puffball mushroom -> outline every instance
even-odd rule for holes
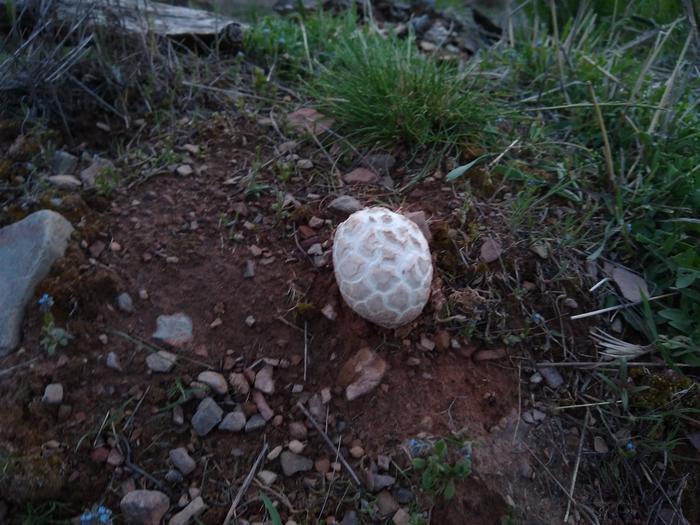
[[[420,314],[429,299],[433,270],[428,243],[417,225],[404,216],[380,207],[372,207],[355,212],[337,228],[333,245],[333,260],[335,277],[344,300],[357,314],[374,323],[387,328],[394,328],[410,322]]]

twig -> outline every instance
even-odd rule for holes
[[[318,423],[306,409],[301,402],[297,402],[297,406],[301,410],[317,431],[323,438],[325,442],[332,452],[336,452],[336,447]],[[338,458],[342,464],[346,469],[357,486],[362,487],[362,483],[357,475],[349,464],[345,459],[343,455],[338,452]]]
[[[575,488],[582,452],[583,444],[590,414],[588,409],[587,409],[579,442],[578,451],[571,482],[569,490],[569,494],[573,496]],[[573,498],[568,500],[566,512],[565,513],[564,522],[567,524],[571,508]]]
[[[595,316],[600,314],[627,308],[640,305],[644,302],[640,300],[641,301],[637,301],[629,303],[605,308],[573,316],[570,317],[570,320],[576,320],[585,318]],[[667,298],[673,296],[677,294],[677,292],[673,292],[649,298],[648,297],[648,301],[652,301]]]
[[[118,336],[128,340],[133,343],[144,348],[150,352],[155,353],[159,352],[164,350],[153,344],[147,342],[135,336],[132,336],[121,331],[115,330],[108,330],[107,333],[109,334]],[[178,357],[184,360],[210,369],[214,368],[211,364],[190,358],[178,353]]]
[[[268,447],[267,442],[264,442],[262,448],[239,490],[231,504],[230,508],[223,522],[223,525],[228,525],[230,521],[235,514],[237,506],[252,482],[259,466],[266,454]]]
[[[281,316],[276,316],[275,319],[276,319],[284,324],[289,327],[297,331],[298,331],[302,332],[303,330],[299,327],[297,326],[285,319]]]
[[[307,378],[308,353],[308,349],[307,326],[307,320],[304,323],[304,362],[303,381],[306,382]]]
[[[0,378],[4,376],[5,375],[9,375],[14,371],[23,367],[28,366],[39,359],[39,357],[36,357],[24,362],[6,369],[0,370]]]
[[[594,112],[600,128],[603,140],[603,149],[608,173],[609,191],[615,193],[617,190],[617,183],[615,173],[611,148],[605,123],[592,83],[589,80],[588,87],[594,109]]]
[[[560,87],[568,104],[572,102],[566,89],[565,80],[565,76],[563,54],[561,47],[555,0],[551,0],[549,1],[553,27],[557,64],[559,72],[559,79]]]

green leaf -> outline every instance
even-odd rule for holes
[[[261,492],[260,496],[273,524],[274,525],[282,525],[282,521],[280,516],[276,508],[271,501],[268,496]]]
[[[425,459],[423,458],[414,458],[412,464],[413,462],[413,467],[418,470],[422,470],[426,467],[427,463]]]
[[[439,441],[435,443],[434,450],[436,456],[441,459],[446,455],[447,449],[447,445],[445,441],[443,440],[439,440]]]
[[[448,500],[453,498],[455,494],[455,487],[454,483],[451,479],[446,485],[444,489],[443,494],[444,498]]]
[[[694,282],[700,274],[699,272],[682,268],[680,268],[676,277],[676,288],[685,288],[693,284]]]
[[[460,177],[469,171],[473,168],[481,163],[493,154],[484,154],[474,159],[468,163],[458,167],[452,170],[447,174],[446,179],[448,181],[452,181]]]

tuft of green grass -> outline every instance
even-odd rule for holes
[[[421,489],[432,495],[438,495],[449,501],[455,494],[455,482],[465,479],[471,474],[472,468],[471,458],[465,454],[455,462],[450,461],[447,441],[441,439],[435,443],[432,454],[425,458],[413,458],[413,468],[421,473]]]
[[[418,52],[413,37],[402,41],[394,36],[383,37],[376,33],[358,32],[338,42],[334,55],[312,84],[312,93],[318,100],[321,111],[334,118],[343,133],[357,144],[379,144],[386,147],[402,145],[414,148],[448,146],[462,142],[480,140],[495,115],[490,105],[477,91],[469,89],[473,82],[468,73],[461,71],[454,65],[439,62]]]

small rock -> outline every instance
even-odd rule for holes
[[[324,458],[317,459],[315,463],[315,467],[316,471],[322,474],[325,474],[330,471],[330,461],[329,459],[324,457]]]
[[[324,224],[324,220],[318,217],[314,216],[312,216],[308,223],[309,227],[314,228],[312,229],[317,229],[321,228]]]
[[[505,347],[498,347],[500,348],[485,350],[481,350],[475,353],[473,356],[474,361],[478,362],[482,361],[495,360],[501,359],[507,356],[507,352]]]
[[[246,433],[254,431],[265,427],[266,421],[262,416],[258,414],[254,414],[248,421],[245,426],[245,431]]]
[[[109,456],[110,451],[105,447],[99,447],[94,449],[93,449],[90,455],[92,461],[96,463],[105,463]]]
[[[348,400],[353,400],[368,393],[378,386],[382,379],[386,370],[386,362],[376,353],[365,347],[361,349],[345,363],[340,372],[337,382],[341,387],[345,387],[346,391],[346,396]]]
[[[117,448],[110,449],[110,451],[106,461],[107,464],[113,467],[118,467],[123,463],[124,459],[121,453]]]
[[[499,258],[502,253],[502,248],[499,242],[495,239],[488,237],[483,243],[481,247],[481,257],[482,261],[486,263],[490,263],[495,261]]]
[[[323,254],[323,249],[321,244],[320,243],[316,243],[311,245],[307,251],[308,255],[314,255],[318,256]]]
[[[169,520],[168,525],[187,525],[194,520],[206,510],[207,506],[204,502],[201,496],[198,496],[189,503],[183,510],[176,514]]]
[[[334,307],[330,304],[326,304],[322,309],[321,312],[327,319],[331,321],[335,321],[337,317],[337,314]]]
[[[192,418],[192,425],[199,436],[206,436],[214,427],[220,423],[222,419],[223,411],[212,398],[208,397],[200,402],[196,412]]]
[[[178,470],[174,469],[170,469],[165,475],[165,480],[172,484],[176,484],[181,483],[184,479],[182,473]]]
[[[307,170],[313,168],[314,164],[313,163],[310,159],[299,159],[297,162],[297,167],[302,170]]]
[[[120,252],[122,248],[120,244],[118,242],[114,241],[112,241],[109,246],[111,251],[114,253],[116,253]]]
[[[524,412],[522,415],[522,420],[529,424],[534,424],[538,423],[542,421],[546,418],[546,414],[538,409],[533,408]]]
[[[283,447],[280,445],[275,447],[268,453],[267,458],[268,461],[273,461],[278,458],[282,451],[283,451]]]
[[[364,449],[360,446],[353,446],[350,450],[350,454],[353,458],[358,459],[362,458],[364,455]]]
[[[451,344],[451,338],[450,333],[444,330],[436,332],[435,339],[435,344],[438,350],[444,351],[450,348]]]
[[[104,345],[107,345],[109,341],[108,336],[105,334],[101,334],[98,336],[98,340]]]
[[[304,451],[305,445],[299,441],[295,439],[293,440],[292,440],[288,443],[288,447],[290,451],[296,454],[302,454],[300,453]]]
[[[71,175],[56,175],[47,177],[47,180],[53,185],[60,189],[67,189],[65,190],[76,189],[83,185],[80,180],[75,177]]]
[[[321,400],[324,405],[328,404],[331,401],[332,397],[331,391],[330,387],[326,387],[321,390]]]
[[[546,384],[551,388],[555,390],[562,386],[564,383],[564,379],[559,372],[555,367],[542,367],[537,369],[544,379]]]
[[[530,376],[529,381],[530,383],[535,385],[539,384],[543,381],[543,377],[539,372],[535,372]]]
[[[245,261],[245,266],[243,276],[246,279],[252,279],[255,275],[255,262],[249,259]]]
[[[287,119],[289,123],[296,131],[301,133],[305,132],[317,135],[330,129],[333,122],[315,109],[311,108],[301,108],[287,115]]]
[[[399,508],[394,515],[392,519],[394,525],[409,525],[411,518],[410,514],[403,509]]]
[[[240,373],[231,373],[229,376],[229,383],[233,386],[234,391],[242,395],[247,395],[250,391],[250,385],[247,380],[244,374]]]
[[[392,515],[398,511],[399,505],[393,497],[390,492],[386,491],[382,491],[377,495],[376,499],[377,509],[381,517],[387,517]]]
[[[274,370],[272,366],[266,365],[256,374],[255,381],[255,388],[266,394],[272,394],[275,390],[275,386],[273,378],[273,372]]]
[[[246,423],[246,419],[245,414],[241,411],[236,410],[236,411],[231,412],[225,416],[219,427],[220,430],[232,432],[239,432],[244,429]]]
[[[530,246],[531,251],[537,255],[542,259],[547,259],[549,254],[549,249],[547,243],[542,241],[538,241]]]
[[[186,448],[180,447],[170,451],[169,456],[170,460],[177,469],[185,476],[187,476],[193,472],[196,468],[196,462],[189,454]]]
[[[629,301],[633,302],[637,302],[641,301],[643,296],[650,297],[648,286],[644,278],[620,266],[615,266],[610,273],[611,277],[618,286],[623,297]]]
[[[519,464],[518,470],[521,477],[525,479],[532,479],[534,475],[534,471],[531,464],[528,461],[524,460]]]
[[[177,356],[167,351],[162,350],[155,353],[149,354],[146,359],[146,364],[151,371],[158,373],[167,373],[174,367],[177,361]]]
[[[290,423],[289,424],[289,432],[291,437],[295,439],[302,440],[306,439],[308,432],[307,428],[304,424],[300,422],[295,421]]]
[[[178,313],[171,315],[160,315],[156,320],[157,328],[151,337],[162,340],[173,346],[181,346],[191,341],[193,337],[192,332],[193,325],[191,319],[183,313]]]
[[[118,308],[124,312],[129,313],[133,313],[134,309],[133,302],[131,296],[127,293],[121,293],[117,298],[117,304]]]
[[[374,172],[368,169],[364,168],[356,168],[343,176],[343,180],[348,184],[370,184],[374,183],[379,179],[378,175]]]
[[[59,383],[54,383],[46,386],[44,394],[42,398],[42,403],[50,405],[58,405],[62,403],[64,395],[63,385]]]
[[[598,453],[604,454],[608,452],[609,452],[609,448],[605,440],[605,439],[600,436],[595,436],[594,439],[594,450]]]
[[[279,144],[277,148],[280,154],[287,154],[292,153],[297,150],[298,146],[299,145],[297,141],[286,141],[286,142]]]
[[[274,416],[274,411],[270,408],[263,395],[259,390],[255,390],[253,394],[253,400],[260,414],[266,421],[270,421]]]
[[[78,162],[78,158],[75,156],[62,150],[56,150],[53,155],[51,168],[54,174],[72,174],[77,167]]]
[[[182,146],[182,148],[185,151],[193,155],[198,155],[200,152],[200,148],[198,145],[188,143]]]
[[[176,173],[181,176],[187,176],[192,175],[193,171],[193,169],[190,165],[186,164],[182,164],[176,168]]]
[[[198,376],[197,380],[211,388],[216,394],[223,395],[228,394],[228,385],[223,375],[217,372],[211,371],[203,371]]]
[[[109,352],[106,357],[106,366],[111,369],[122,372],[122,367],[118,355],[114,352]]]
[[[345,218],[353,213],[362,209],[362,205],[358,200],[353,197],[345,195],[337,197],[328,205],[328,210],[341,218]]]
[[[169,499],[163,492],[147,490],[134,490],[125,495],[120,502],[120,508],[126,523],[137,525],[159,525],[162,518],[168,510],[170,504]]]
[[[313,467],[313,462],[309,459],[289,451],[281,452],[280,461],[285,476],[291,476],[299,472],[303,472],[311,470]]]
[[[251,315],[250,315],[246,317],[245,321],[246,327],[247,325],[250,329],[251,328],[255,325],[256,319]]]
[[[430,351],[434,350],[436,345],[433,341],[428,338],[426,334],[422,334],[421,337],[420,344],[421,348],[425,351]]]
[[[268,486],[273,485],[277,478],[277,474],[271,471],[267,470],[261,470],[257,475],[257,477],[264,485]]]
[[[394,494],[398,502],[402,505],[406,505],[411,503],[415,498],[415,494],[409,489],[401,487],[395,489]]]
[[[386,488],[390,487],[395,484],[397,478],[387,475],[382,475],[374,473],[371,473],[368,478],[369,481],[368,485],[368,489],[374,492],[377,492]]]
[[[567,308],[571,310],[577,310],[579,306],[576,300],[572,298],[568,297],[563,301],[563,305]]]
[[[181,405],[176,405],[173,409],[172,420],[173,418],[173,423],[179,426],[184,424],[184,412]]]

